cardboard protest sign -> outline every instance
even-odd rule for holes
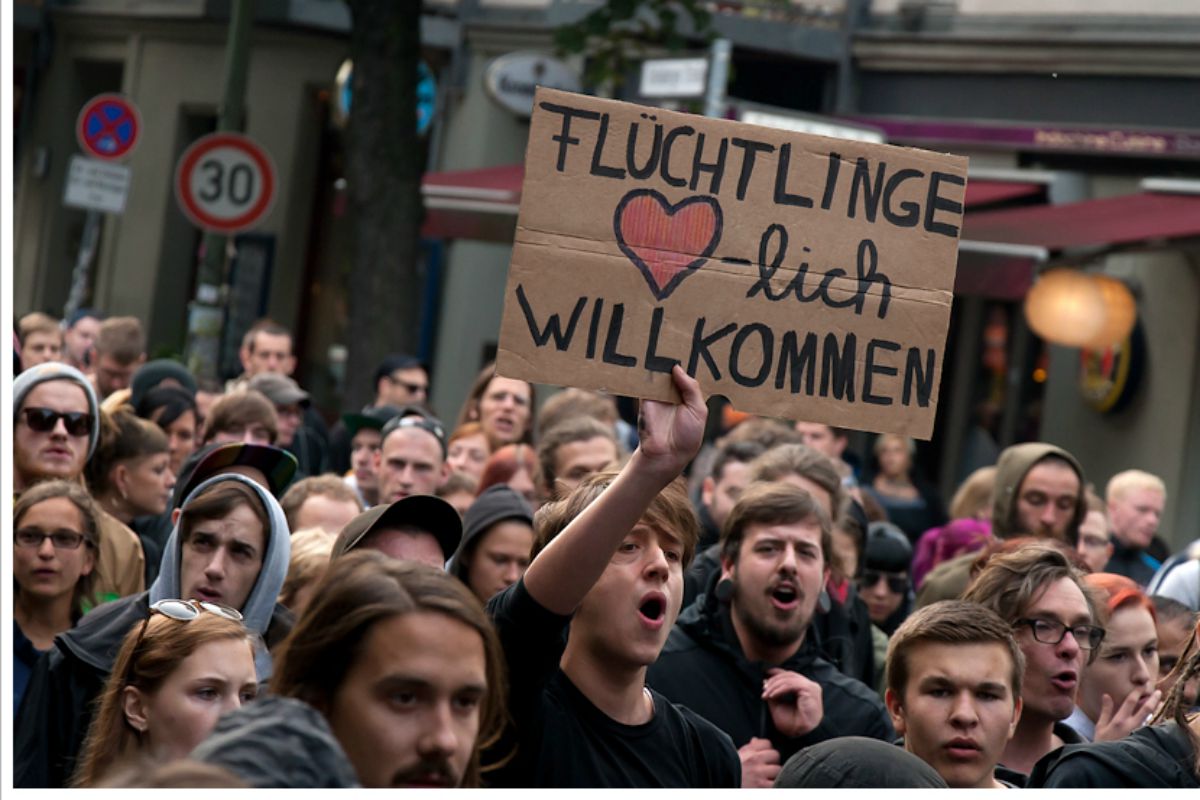
[[[738,410],[867,430],[931,437],[950,313],[968,160],[924,151],[794,133],[539,88],[527,148],[524,185],[502,319],[497,371],[506,376],[665,400],[677,398],[668,372],[678,362],[711,394],[724,394]]]

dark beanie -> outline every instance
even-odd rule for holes
[[[869,524],[863,550],[863,567],[867,569],[893,573],[908,572],[913,554],[912,547],[903,531],[891,522],[877,521]]]
[[[949,788],[936,770],[918,757],[897,745],[863,737],[839,737],[805,748],[788,759],[776,779],[774,788],[805,788],[822,789],[845,788]]]
[[[533,527],[533,512],[527,502],[514,490],[506,484],[495,484],[483,491],[474,501],[465,513],[463,538],[450,569],[450,573],[465,580],[465,559],[477,544],[479,539],[495,524],[510,519],[517,519]]]

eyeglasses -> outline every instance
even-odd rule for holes
[[[205,601],[174,599],[163,599],[150,605],[149,612],[141,627],[137,639],[131,652],[125,676],[122,685],[132,685],[133,672],[137,654],[141,646],[150,620],[156,613],[181,622],[189,622],[199,617],[202,612],[212,613],[233,621],[242,622],[244,617],[238,610],[224,605]]]
[[[856,581],[861,590],[875,586],[880,579],[885,579],[889,590],[894,593],[905,593],[908,588],[908,580],[906,576],[874,570],[863,570]]]
[[[16,530],[14,539],[17,545],[24,548],[35,549],[40,549],[45,540],[49,538],[55,550],[77,550],[85,540],[85,536],[80,533],[68,530],[61,530],[48,533],[36,528],[23,528]]]
[[[1088,625],[1068,626],[1055,620],[1022,618],[1015,622],[1014,627],[1021,626],[1027,626],[1031,629],[1034,639],[1040,643],[1056,645],[1063,641],[1068,631],[1072,634],[1079,647],[1084,650],[1093,650],[1099,646],[1105,635],[1105,629],[1096,626]]]
[[[58,420],[63,420],[66,431],[69,435],[79,437],[89,435],[92,429],[94,417],[88,412],[60,412],[53,409],[41,407],[23,408],[22,413],[26,423],[31,430],[42,433],[51,432],[56,428]]]

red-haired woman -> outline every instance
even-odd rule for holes
[[[1131,579],[1111,573],[1094,573],[1084,579],[1098,598],[1105,637],[1084,667],[1079,686],[1076,709],[1066,723],[1089,741],[1112,741],[1123,738],[1144,724],[1159,705],[1163,693],[1155,689],[1158,676],[1158,643],[1154,605]]]
[[[485,465],[479,482],[476,496],[482,494],[488,487],[498,484],[506,484],[520,495],[535,509],[540,505],[537,495],[534,477],[537,473],[537,459],[532,447],[524,444],[513,444],[504,446],[492,453]]]

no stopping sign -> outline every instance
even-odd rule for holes
[[[276,181],[274,166],[265,150],[247,136],[233,133],[213,133],[198,139],[183,154],[176,169],[175,194],[183,212],[198,227],[218,233],[231,233],[251,228],[265,216],[274,200]]]

